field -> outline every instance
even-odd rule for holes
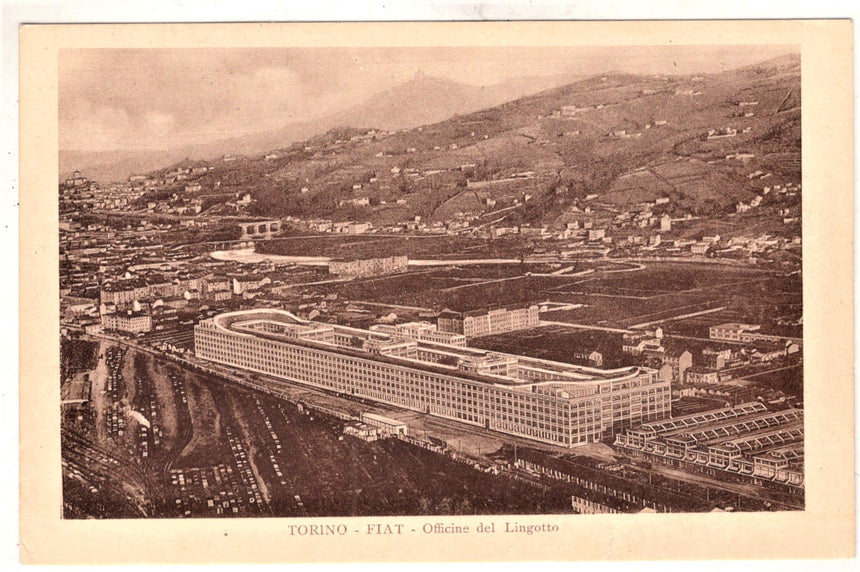
[[[315,292],[338,293],[341,299],[356,301],[417,306],[440,310],[447,307],[458,312],[485,307],[489,304],[509,304],[523,302],[533,302],[547,300],[541,294],[553,288],[572,283],[576,278],[562,276],[532,276],[526,275],[534,268],[531,264],[519,268],[507,266],[496,269],[485,267],[465,267],[455,270],[414,270],[407,273],[356,280],[345,283],[315,287]]]
[[[574,357],[574,352],[585,348],[596,349],[605,355],[603,367],[610,368],[634,364],[629,357],[621,354],[622,335],[617,333],[573,328],[560,326],[546,326],[528,330],[475,338],[470,342],[470,346],[495,351],[517,354],[554,361],[585,365],[590,365],[582,360]]]
[[[802,316],[802,282],[799,276],[785,276],[772,272],[725,265],[647,262],[640,268],[621,271],[617,264],[608,270],[589,263],[570,264],[575,271],[594,270],[588,275],[548,275],[546,265],[463,266],[445,269],[414,269],[407,273],[361,279],[315,287],[321,293],[338,293],[341,300],[410,306],[436,311],[446,308],[461,311],[484,308],[492,304],[533,303],[553,302],[583,305],[576,309],[553,309],[540,315],[542,320],[619,328],[642,327],[661,325],[670,332],[693,337],[708,337],[708,326],[731,321],[761,323],[763,332],[796,337],[802,336],[802,326],[792,324]]]
[[[648,297],[692,291],[699,291],[730,284],[741,284],[758,281],[768,277],[764,272],[743,268],[720,266],[712,267],[679,263],[648,263],[646,268],[640,271],[609,275],[597,279],[598,286],[592,288],[591,281],[583,281],[586,291],[596,291],[611,294]]]
[[[547,319],[628,328],[635,325],[660,324],[666,330],[696,337],[708,337],[708,326],[731,321],[761,323],[764,332],[800,337],[800,327],[782,326],[776,322],[780,319],[798,319],[802,311],[802,285],[799,277],[725,266],[664,263],[647,263],[644,270],[615,275],[586,278],[576,283],[549,291],[552,300],[586,304],[584,309],[550,313]],[[707,311],[702,315],[679,319],[674,318]]]

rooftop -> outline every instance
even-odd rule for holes
[[[383,333],[336,325],[303,320],[286,311],[274,309],[254,309],[221,314],[202,322],[235,334],[259,337],[292,344],[325,349],[346,355],[421,369],[495,385],[514,386],[528,391],[535,390],[537,386],[549,383],[598,390],[599,384],[630,379],[653,371],[645,368],[631,367],[609,370],[603,370],[495,352],[491,354],[483,350],[450,346],[421,342],[412,342],[419,351],[419,357],[411,357],[372,352],[368,343],[354,344],[355,337],[367,341],[389,342],[392,347],[399,346],[400,338]],[[516,360],[520,369],[541,369],[554,373],[553,379],[530,380],[515,374],[507,375],[462,370],[459,364],[473,362],[477,359],[495,362]],[[449,365],[432,360],[432,356],[457,358],[460,363]],[[349,338],[350,344],[339,343],[319,334],[324,331],[333,332],[336,338],[344,339]]]

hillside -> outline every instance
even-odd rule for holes
[[[462,114],[431,124],[394,132],[398,110],[413,108],[392,103],[388,127],[368,122],[381,119],[369,112],[353,114],[355,130],[339,129],[278,150],[267,159],[255,155],[232,163],[215,162],[202,184],[252,193],[251,215],[321,217],[337,220],[366,220],[380,226],[421,216],[425,221],[471,219],[473,227],[481,223],[561,225],[574,219],[586,203],[610,216],[638,203],[669,198],[662,210],[672,216],[719,216],[734,212],[736,203],[752,199],[767,185],[800,182],[800,60],[795,55],[723,73],[703,76],[643,76],[619,74],[591,77],[485,109]],[[438,84],[426,107],[461,96],[457,87]],[[400,101],[414,98],[410,89],[404,88]],[[431,78],[416,78],[425,92]],[[384,103],[367,107],[386,111]]]
[[[419,71],[412,80],[373,97],[367,101],[331,116],[325,122],[331,126],[372,126],[378,129],[391,130],[404,129],[443,121],[456,114],[463,114],[494,106],[560,84],[563,78],[555,77],[517,78],[506,83],[486,86],[467,85],[445,79],[427,76]]]

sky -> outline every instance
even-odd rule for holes
[[[172,148],[191,143],[203,143],[280,127],[293,122],[317,119],[359,103],[413,77],[419,70],[426,75],[473,85],[491,85],[522,76],[588,75],[611,71],[642,73],[712,73],[747,65],[798,50],[790,46],[642,46],[634,47],[389,48],[109,49],[61,50],[59,62],[59,149],[87,151]]]

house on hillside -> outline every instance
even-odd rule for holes
[[[691,253],[695,255],[705,255],[709,249],[711,245],[709,243],[701,242],[690,245]]]

